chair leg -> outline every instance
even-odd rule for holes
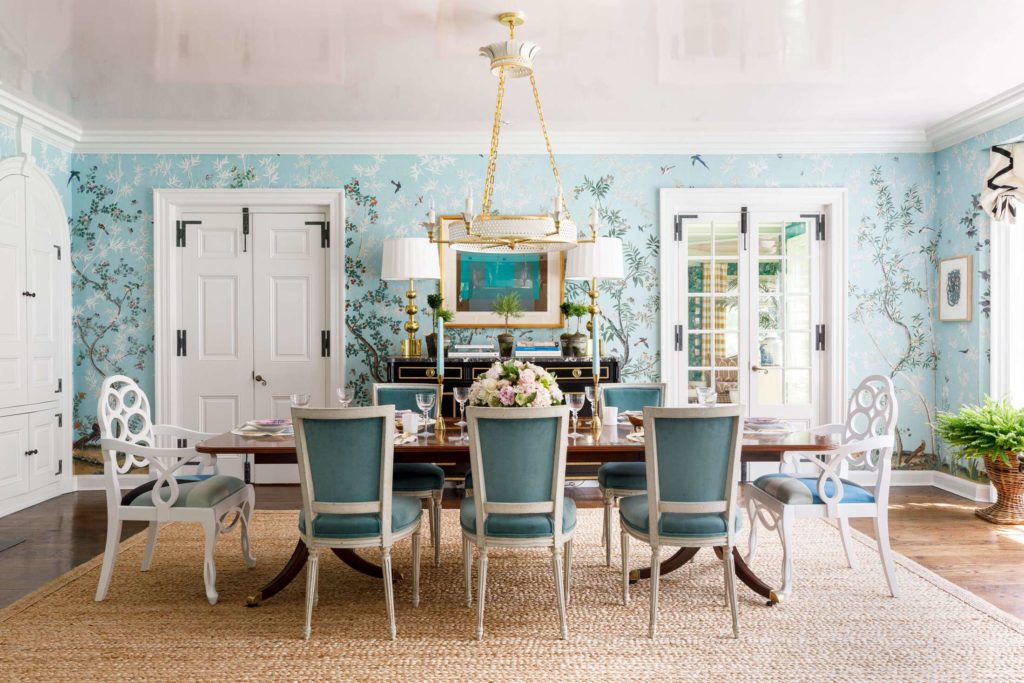
[[[622,576],[622,597],[623,605],[628,605],[630,600],[629,589],[630,585],[629,580],[629,548],[630,544],[629,537],[625,530],[620,531],[621,541],[621,554]]]
[[[246,565],[251,568],[256,565],[256,559],[252,552],[250,536],[250,531],[255,504],[255,490],[249,486],[246,502],[242,506],[241,526],[240,535],[241,549]]]
[[[793,527],[795,520],[791,510],[784,509],[778,522],[783,547],[782,570],[782,587],[776,594],[778,598],[783,599],[787,598],[791,592],[793,581]]]
[[[431,535],[434,551],[434,567],[440,567],[441,539],[441,520],[443,489],[439,489],[432,492],[431,503],[431,525],[432,523]]]
[[[851,534],[849,519],[846,517],[840,517],[838,521],[839,528],[849,568],[856,569],[858,565]]]
[[[650,606],[649,638],[654,639],[656,635],[657,605],[660,573],[660,553],[657,547],[651,547]]]
[[[108,519],[106,543],[100,578],[95,597],[96,602],[104,600],[108,591],[116,561],[122,526],[121,520],[108,511]]]
[[[605,546],[606,564],[607,568],[611,566],[611,540],[610,536],[611,532],[614,502],[614,498],[610,491],[604,491],[604,511],[603,534],[602,538]]]
[[[733,637],[738,638],[739,631],[737,598],[736,591],[736,580],[735,559],[731,547],[725,547],[725,563],[726,568],[725,585],[727,600],[730,608],[732,620]]]
[[[397,636],[394,607],[394,594],[391,549],[389,546],[382,548],[382,558],[383,578],[390,639],[395,640]]]
[[[552,565],[554,578],[557,606],[559,615],[560,631],[560,637],[564,640],[568,639],[568,631],[566,609],[566,598],[563,581],[564,580],[563,567],[563,547],[558,547],[553,545],[551,549],[552,557]]]
[[[306,566],[306,577],[307,581],[306,590],[306,606],[304,630],[304,639],[309,640],[311,633],[311,626],[313,609],[317,601],[316,597],[318,593],[318,575],[319,553],[318,548],[310,548],[308,560]]]
[[[571,596],[571,574],[572,562],[573,540],[571,539],[564,543],[564,560],[563,564],[564,586],[564,600],[566,605],[570,604]]]
[[[149,524],[147,539],[142,562],[141,571],[146,572],[150,568],[159,529],[159,522],[153,520]]]
[[[484,610],[485,604],[486,580],[488,561],[488,551],[486,546],[479,547],[479,557],[477,603],[477,616],[476,639],[481,641],[483,637]]]
[[[463,549],[464,571],[466,607],[472,606],[472,560],[473,556],[472,545],[467,536],[463,535]]]
[[[747,502],[747,510],[750,527],[750,531],[748,539],[748,549],[744,561],[748,564],[752,564],[758,545],[758,524],[757,505],[752,496]]]
[[[891,597],[898,597],[899,592],[896,580],[893,560],[888,531],[888,527],[887,516],[880,514],[874,520],[874,525],[877,542]],[[879,513],[885,513],[885,510],[880,510]]]
[[[413,584],[413,590],[412,601],[414,607],[418,607],[420,600],[420,596],[419,592],[420,586],[421,534],[418,529],[412,536],[412,544],[413,566],[412,570]]]
[[[207,599],[212,606],[217,603],[218,595],[215,587],[216,577],[216,570],[214,558],[214,554],[219,528],[217,521],[212,516],[211,511],[211,518],[202,523],[205,535],[204,562],[204,580]]]

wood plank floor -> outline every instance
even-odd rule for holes
[[[972,515],[976,504],[932,487],[894,487],[890,507],[890,527],[894,549],[1012,614],[1024,619],[1024,534],[1024,527],[994,526]],[[0,552],[0,607],[5,606],[102,552],[105,540],[105,501],[103,492],[94,491],[68,494],[0,519],[0,541],[26,539],[23,543]],[[297,486],[257,486],[257,507],[261,509],[298,509],[300,497]],[[567,489],[581,507],[600,507],[600,495],[596,488]],[[123,538],[145,528],[141,523],[124,523]],[[872,536],[871,520],[854,521],[854,527]],[[458,492],[445,496],[445,508],[458,507]],[[874,553],[860,552],[861,563],[878,561]]]

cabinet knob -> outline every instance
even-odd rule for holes
[[[28,291],[24,291],[23,293],[22,291],[22,295],[28,297],[32,297],[32,298],[36,297],[36,293]]]
[[[30,456],[38,453],[38,449],[31,449],[33,450],[28,450],[24,452],[25,457],[26,456]]]
[[[429,377],[435,377],[436,375],[436,370],[433,368],[428,368],[425,374]]]
[[[581,368],[576,367],[578,368],[573,368],[572,372],[572,376],[575,378],[579,378],[582,376],[582,372]]]

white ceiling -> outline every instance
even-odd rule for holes
[[[536,74],[549,125],[554,132],[800,131],[922,131],[1024,81],[1019,26],[1024,25],[1024,2],[1017,0],[448,0],[0,0],[0,84],[8,91],[78,120],[84,129],[323,130],[419,133],[487,132],[496,84],[477,48],[505,36],[494,17],[499,10],[522,9],[528,14],[519,36],[541,44]],[[514,132],[537,130],[527,82],[511,81],[505,117]]]

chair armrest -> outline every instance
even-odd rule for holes
[[[842,434],[845,430],[845,424],[826,424],[807,430],[809,434],[820,435],[829,435]]]
[[[218,434],[197,431],[173,425],[167,425],[160,424],[152,426],[153,434],[157,436],[170,436],[189,439],[193,441],[199,441],[212,438]]]

